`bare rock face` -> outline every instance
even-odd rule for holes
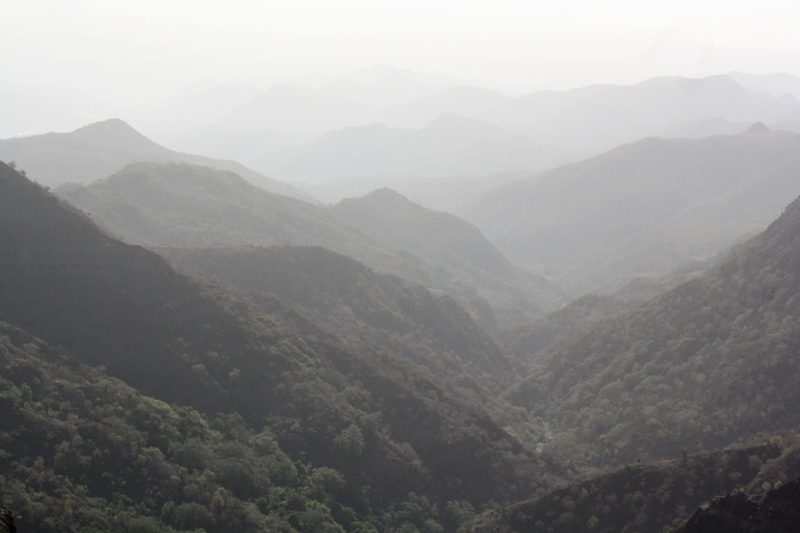
[[[800,531],[800,478],[768,492],[759,500],[750,499],[743,493],[731,494],[697,510],[694,514],[678,532],[683,533],[787,533]]]
[[[14,517],[12,511],[4,507],[0,506],[0,533],[16,533],[17,531],[16,527],[14,523]]]

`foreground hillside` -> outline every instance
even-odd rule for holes
[[[640,456],[675,457],[683,450],[694,451],[719,448],[764,432],[796,429],[800,423],[800,397],[795,386],[800,376],[797,354],[800,325],[798,265],[800,261],[800,200],[795,200],[765,232],[739,248],[710,273],[682,285],[626,315],[606,321],[553,357],[531,378],[520,386],[518,399],[550,422],[555,430],[552,449],[590,465],[614,465],[632,461]]]
[[[664,274],[688,261],[707,258],[735,243],[739,238],[763,230],[800,191],[796,175],[800,168],[800,135],[768,132],[694,139],[648,139],[614,149],[602,155],[494,189],[463,210],[460,214],[480,228],[490,241],[504,251],[539,268],[576,297],[589,292],[610,292],[620,287],[636,276]]]
[[[489,329],[541,315],[561,304],[560,291],[544,279],[515,269],[473,226],[452,216],[426,210],[397,195],[386,193],[372,195],[362,200],[342,204],[331,210],[257,189],[235,174],[191,165],[140,163],[128,167],[110,177],[87,186],[62,187],[58,193],[128,242],[151,246],[269,245],[284,244],[319,245],[354,258],[379,271],[396,274],[415,284],[441,290],[453,296]],[[401,221],[406,235],[388,234],[383,230]],[[371,210],[370,217],[364,221],[363,210]]]
[[[629,465],[558,489],[543,493],[533,499],[486,513],[460,530],[464,533],[519,533],[532,531],[554,533],[569,533],[577,531],[595,531],[599,533],[656,533],[671,531],[691,514],[695,508],[715,497],[724,495],[757,479],[766,468],[764,464],[777,459],[783,450],[774,445],[757,446],[688,456],[658,463]]]
[[[264,430],[274,435],[278,463],[283,453],[308,474],[308,464],[336,471],[321,471],[338,503],[353,510],[331,519],[353,531],[355,522],[379,523],[378,528],[392,531],[407,524],[454,529],[462,518],[445,509],[478,509],[490,501],[519,499],[539,486],[548,486],[542,457],[529,451],[476,400],[448,392],[440,384],[446,377],[390,352],[351,349],[308,319],[268,295],[244,295],[198,283],[176,272],[160,257],[137,246],[126,245],[99,231],[87,217],[29,181],[6,165],[0,165],[0,319],[69,355],[46,360],[59,367],[46,371],[58,375],[62,365],[102,365],[94,377],[85,374],[80,379],[101,380],[103,370],[143,394],[173,405],[169,409],[197,409],[215,429],[232,431],[232,437],[203,434],[193,453],[205,458],[209,448],[219,448],[219,439],[233,439],[241,444],[226,445],[216,452],[244,459],[230,483],[244,482],[242,491],[218,478],[222,492],[210,485],[204,490],[220,493],[230,489],[245,507],[259,504],[254,492],[247,492],[247,471],[255,475],[246,443]],[[187,440],[193,433],[178,429],[167,441],[144,441],[149,450],[133,456],[123,446],[117,467],[133,476],[129,484],[149,485],[141,469],[155,461],[154,468],[170,471],[169,484],[184,495],[179,506],[196,502],[218,521],[216,499],[192,498],[191,477],[180,477],[186,461],[200,469],[208,461],[172,454],[169,441]],[[76,438],[69,425],[81,427],[84,423],[71,416],[71,406],[59,407],[46,401],[32,412],[42,412],[43,422],[66,430],[45,441],[40,452],[15,451],[18,465],[3,482],[25,482],[34,471],[65,475],[57,452]],[[113,480],[85,480],[85,489],[74,489],[79,501],[171,523],[156,496],[137,505],[115,489]],[[26,417],[24,402],[43,401],[44,372],[3,372],[9,402],[18,394],[23,409],[17,416]],[[86,400],[77,406],[85,410],[106,403],[89,385],[70,386],[67,379],[64,392]],[[77,464],[88,465],[94,460],[94,444],[104,438],[115,440],[116,428],[107,437],[89,431],[79,432],[78,451],[93,458]],[[39,491],[56,500],[46,505],[67,505],[69,495],[44,481]],[[314,524],[328,521],[325,508],[303,524],[298,517],[291,527],[306,531],[319,531]],[[120,432],[127,426],[147,428],[121,411]],[[88,412],[76,415],[90,426],[101,415]],[[317,505],[290,499],[288,504],[296,511]],[[25,357],[34,347],[10,350],[26,366]],[[32,515],[44,531],[45,513]],[[80,480],[84,467],[71,464]],[[20,446],[29,446],[27,437],[20,437]],[[270,530],[258,524],[248,531]],[[293,479],[280,487],[295,487]]]

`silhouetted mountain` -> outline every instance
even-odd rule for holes
[[[796,98],[800,99],[800,78],[786,73],[778,73],[766,75],[759,75],[737,72],[732,72],[727,75],[742,86],[749,90],[758,92],[767,93],[775,97],[780,97],[786,94],[791,94]]]
[[[165,135],[173,135],[220,121],[238,106],[244,104],[266,90],[256,84],[229,82],[219,83],[209,79],[205,79],[194,83],[187,84],[164,100],[155,105],[132,106],[119,111],[126,122],[134,125],[137,129],[157,135],[160,141]]]
[[[795,356],[800,331],[797,265],[800,261],[800,200],[795,200],[766,231],[735,250],[724,262],[705,275],[684,284],[624,316],[608,320],[549,360],[536,375],[522,383],[517,398],[551,423],[556,433],[551,448],[596,466],[626,463],[641,455],[672,458],[685,449],[691,451],[716,449],[761,433],[795,429],[800,423],[800,398],[795,385],[800,378]]]
[[[400,128],[423,128],[442,114],[453,113],[470,118],[479,118],[491,110],[504,104],[511,102],[513,98],[488,89],[472,86],[461,86],[450,88],[438,93],[425,96],[421,96],[410,102],[394,105],[381,110],[378,115],[379,121],[391,127]]]
[[[331,132],[304,145],[280,155],[272,154],[259,158],[256,168],[268,169],[271,174],[285,178],[327,178],[365,176],[438,176],[458,174],[477,174],[508,169],[546,168],[559,151],[536,146],[525,138],[511,135],[498,127],[482,121],[462,117],[449,113],[440,116],[423,129],[394,129],[381,124],[346,128]]]
[[[467,302],[476,298],[488,301],[499,323],[508,324],[541,315],[560,306],[564,302],[558,288],[540,276],[533,275],[513,265],[470,224],[452,215],[423,208],[394,191],[382,189],[360,198],[344,200],[332,207],[332,212],[338,217],[388,248],[407,251],[424,258],[433,265],[435,284],[450,293],[460,296]],[[481,309],[476,302],[474,314],[481,316]]]
[[[0,166],[0,319],[32,333],[80,361],[103,365],[109,374],[156,398],[202,411],[234,440],[246,441],[266,427],[281,448],[307,473],[307,462],[331,468],[341,503],[352,509],[339,518],[350,523],[378,515],[395,528],[407,522],[421,526],[427,520],[446,523],[451,531],[458,523],[457,517],[437,517],[448,501],[479,507],[490,499],[520,498],[548,481],[541,475],[543,458],[535,456],[499,425],[477,401],[466,403],[436,385],[442,377],[389,353],[350,351],[333,336],[273,298],[258,294],[249,296],[198,283],[173,271],[162,258],[137,246],[126,245],[101,232],[83,215],[4,165]],[[207,492],[169,466],[178,479],[169,478],[183,499]],[[145,451],[142,458],[127,456],[127,468],[163,461],[155,450]],[[23,406],[35,389],[39,401],[42,379],[25,389],[21,380],[13,384]],[[118,489],[102,492],[86,478],[84,496],[114,499]],[[102,398],[84,386],[82,408],[92,409],[103,404]],[[414,516],[385,514],[410,502],[421,506]],[[84,432],[83,442],[106,435],[115,442],[117,431]],[[222,515],[223,499],[197,504]],[[224,457],[254,458],[240,444]],[[230,480],[241,480],[253,467],[244,462]],[[194,455],[203,465],[205,444],[195,441]],[[508,415],[524,426],[528,417],[509,409]],[[254,506],[260,492],[250,492],[238,492]],[[25,416],[25,411],[0,409],[0,416]],[[178,452],[166,445],[177,438],[173,430],[160,454]],[[24,442],[51,448],[50,441],[24,438]],[[140,503],[147,509],[157,510],[156,496]],[[155,420],[158,431],[168,431],[164,421]],[[306,510],[306,499],[301,499],[294,509]],[[67,420],[78,423],[65,405]],[[311,532],[314,524],[296,525]],[[66,386],[71,398],[78,393]],[[324,510],[318,521],[327,521]]]
[[[481,117],[516,134],[523,134],[535,142],[551,144],[568,150],[587,151],[606,150],[614,146],[657,134],[675,122],[721,118],[732,122],[776,121],[800,110],[800,103],[791,95],[778,98],[762,93],[747,90],[727,76],[713,76],[699,79],[672,77],[653,78],[631,86],[597,85],[562,92],[544,91],[527,95],[494,110]]]
[[[276,181],[232,161],[222,161],[196,155],[178,153],[163,147],[150,140],[119,119],[112,119],[86,126],[69,133],[51,133],[29,137],[0,140],[0,160],[14,161],[33,179],[47,186],[56,186],[66,182],[86,183],[107,177],[130,163],[142,161],[167,162],[186,162],[236,172],[252,183],[272,192],[313,201],[309,195],[288,184]]]
[[[401,244],[368,236],[325,209],[300,201],[260,191],[234,174],[190,165],[140,163],[130,166],[108,179],[83,187],[64,187],[58,193],[89,213],[110,230],[131,242],[151,246],[181,246],[298,244],[319,245],[354,258],[379,271],[397,274],[413,283],[445,291],[463,303],[489,328],[494,322],[493,308],[498,309],[500,321],[521,320],[530,312],[544,313],[560,303],[558,291],[549,284],[528,275],[528,282],[522,275],[510,274],[505,277],[505,289],[493,287],[499,282],[479,273],[469,274],[468,254],[460,262],[456,257],[446,262],[439,256],[428,257]],[[457,242],[455,246],[467,246],[458,252],[465,255],[476,237],[495,254],[500,254],[488,245],[475,228],[459,220],[455,225],[463,235],[470,235],[473,241]],[[454,237],[446,229],[454,225],[452,216],[442,214],[428,216],[429,222],[447,224],[440,230],[428,226],[426,232],[444,231],[443,239]],[[499,297],[509,285],[513,288],[513,298]],[[534,300],[527,300],[531,286],[539,289]],[[442,250],[451,245],[441,242]],[[482,298],[491,298],[488,306]]]
[[[369,123],[373,110],[366,106],[304,86],[292,83],[277,84],[246,103],[239,105],[217,124],[231,130],[245,130],[274,128],[284,133],[291,134],[299,133],[304,134],[310,133],[321,134],[332,129]]]
[[[617,148],[600,156],[553,170],[546,174],[496,188],[463,209],[462,216],[479,227],[493,244],[515,256],[534,264],[573,295],[614,290],[635,277],[665,273],[685,262],[708,257],[733,244],[737,239],[764,228],[800,191],[800,184],[794,177],[800,168],[800,136],[786,133],[766,133],[698,139],[649,139]]]
[[[266,129],[228,130],[214,126],[203,126],[169,138],[162,137],[165,144],[173,148],[184,152],[201,154],[210,157],[236,161],[250,168],[258,168],[262,159],[272,154],[279,153],[304,143],[304,139],[282,133],[274,129]]]

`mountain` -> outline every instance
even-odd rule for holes
[[[786,94],[791,94],[796,98],[800,99],[800,77],[795,76],[787,73],[778,73],[766,75],[757,75],[739,72],[732,72],[727,75],[742,86],[749,90],[758,92],[767,93],[775,97],[780,97]]]
[[[514,299],[505,297],[494,300],[494,295],[506,289],[492,288],[496,282],[477,275],[466,275],[462,262],[452,260],[449,264],[434,256],[430,258],[388,241],[379,241],[350,225],[324,208],[257,189],[234,174],[190,165],[142,163],[129,166],[107,179],[85,186],[62,187],[57,193],[90,214],[107,228],[130,242],[150,246],[182,246],[298,244],[323,246],[339,253],[353,257],[378,271],[396,274],[412,283],[443,291],[454,296],[488,327],[515,314],[518,319],[535,310],[542,313],[559,303],[558,293],[549,283],[529,284],[541,289],[534,301],[524,301],[531,289],[516,289]],[[453,223],[450,217],[442,215],[434,221],[463,229],[470,238],[466,243],[482,242],[481,246],[488,246],[476,230],[463,222]],[[525,279],[519,276],[516,282],[520,288],[524,286]],[[506,283],[515,283],[513,275],[506,275]],[[490,247],[492,255],[500,253]],[[488,305],[484,298],[493,299]],[[515,311],[518,302],[523,306]]]
[[[785,485],[778,487],[759,498],[750,498],[739,492],[735,492],[723,498],[714,500],[711,504],[697,511],[677,532],[682,533],[744,533],[754,531],[768,531],[778,533],[788,533],[800,529],[800,478]]]
[[[599,325],[613,317],[630,312],[641,304],[701,275],[707,270],[720,262],[726,254],[719,254],[705,261],[689,263],[664,276],[634,279],[624,287],[612,294],[604,295],[587,294],[572,301],[561,309],[528,323],[520,323],[504,328],[494,334],[497,339],[506,352],[522,361],[535,364],[545,361]],[[507,392],[512,398],[516,391],[513,389]]]
[[[800,110],[800,102],[791,95],[776,97],[746,89],[727,76],[713,76],[699,79],[672,77],[653,78],[631,86],[597,85],[561,92],[545,91],[530,94],[488,112],[480,118],[502,127],[512,133],[525,135],[534,142],[550,144],[570,151],[600,151],[656,134],[674,123],[721,118],[732,122],[777,121]]]
[[[285,134],[273,129],[229,130],[214,126],[202,126],[171,137],[161,136],[165,145],[179,151],[200,154],[210,157],[240,162],[249,168],[258,168],[260,160],[271,154],[279,153],[303,144],[305,139]]]
[[[339,337],[348,347],[362,346],[365,351],[391,352],[428,368],[436,376],[445,376],[454,381],[465,378],[465,369],[475,385],[469,392],[474,395],[481,387],[496,395],[513,382],[521,369],[519,362],[505,354],[451,297],[435,295],[422,287],[409,285],[396,276],[377,273],[353,259],[319,247],[273,246],[269,247],[209,248],[158,248],[158,252],[179,268],[226,283],[243,290],[273,295],[310,317],[330,334]],[[497,402],[492,394],[480,393],[485,407]],[[462,393],[451,387],[449,393],[456,396]]]
[[[611,292],[635,277],[662,274],[683,263],[711,256],[747,235],[763,229],[800,190],[794,176],[800,167],[800,136],[777,132],[691,139],[648,139],[616,148],[604,154],[510,184],[498,186],[459,211],[460,215],[480,228],[487,238],[502,250],[537,267],[576,297],[588,292]]]
[[[419,97],[410,102],[398,104],[384,108],[379,113],[379,121],[392,127],[407,128],[422,128],[441,115],[448,113],[454,113],[464,117],[473,118],[478,118],[495,108],[511,102],[513,98],[488,89],[472,86],[460,86],[447,89],[438,93]]]
[[[271,87],[251,100],[238,106],[216,124],[230,130],[275,129],[286,134],[321,134],[333,129],[356,125],[362,125],[370,122],[373,111],[370,107],[294,83],[282,83]]]
[[[534,145],[522,137],[510,135],[498,127],[479,120],[469,119],[450,113],[435,119],[423,129],[393,129],[381,124],[346,128],[328,133],[280,157],[273,154],[260,158],[256,168],[269,169],[271,174],[284,178],[328,178],[378,175],[437,176],[459,174],[477,174],[508,169],[525,169],[546,167],[553,159],[553,151]]]
[[[430,74],[400,69],[386,65],[375,65],[350,74],[342,75],[311,86],[331,95],[376,109],[381,109],[391,105],[402,104],[459,85],[461,81],[442,75]],[[299,79],[298,83],[302,83],[307,80]]]
[[[265,294],[248,294],[199,282],[174,271],[163,258],[138,246],[127,245],[103,233],[84,215],[3,164],[0,174],[0,319],[57,348],[67,359],[48,354],[45,346],[11,331],[2,349],[25,362],[11,362],[1,383],[13,396],[3,395],[0,417],[34,417],[33,430],[50,425],[52,438],[11,440],[29,448],[13,455],[24,460],[9,479],[14,486],[34,475],[47,476],[66,465],[84,487],[59,493],[63,478],[31,486],[63,506],[74,491],[81,514],[92,504],[100,509],[120,500],[151,519],[172,521],[181,504],[166,512],[163,493],[148,493],[134,504],[114,482],[127,468],[131,482],[158,490],[167,479],[173,495],[191,506],[182,528],[218,524],[212,531],[231,530],[232,516],[241,516],[249,506],[268,508],[272,505],[252,483],[269,484],[261,475],[271,467],[257,461],[258,454],[275,456],[275,494],[277,504],[296,512],[318,509],[317,514],[296,514],[293,528],[315,532],[339,509],[333,520],[350,528],[377,520],[395,529],[406,523],[453,531],[460,521],[445,507],[479,507],[490,501],[517,499],[552,482],[544,472],[546,456],[533,453],[500,425],[526,424],[527,415],[508,407],[504,420],[497,420],[478,402],[449,394],[439,383],[445,379],[391,352],[353,351],[308,318]],[[100,365],[89,383],[63,386],[43,373],[25,370],[31,359],[24,354],[38,351],[61,372],[85,364]],[[301,477],[318,468],[319,490],[289,491],[297,477],[285,467],[277,446],[290,458]],[[132,394],[116,384],[103,384],[103,372],[160,401],[146,401],[144,407],[118,396]],[[106,478],[87,465],[103,465],[105,461],[122,461]],[[94,413],[109,399],[126,406],[112,414]],[[34,521],[45,520],[44,507],[26,503]],[[218,460],[231,459],[224,475],[211,476]],[[56,398],[68,395],[59,405],[47,403],[48,387]],[[236,530],[263,531],[246,520]],[[221,436],[203,430],[203,415]],[[94,451],[109,438],[111,454]],[[148,447],[131,456],[129,442]],[[42,462],[34,458],[32,445],[43,451]],[[199,428],[184,426],[181,412]],[[464,391],[472,385],[468,380],[454,388]],[[159,485],[148,483],[145,466]],[[206,478],[191,477],[187,465]],[[470,320],[456,311],[455,321]],[[69,415],[76,408],[84,409],[78,417]],[[314,497],[330,505],[313,504]],[[262,520],[254,510],[251,520]]]
[[[435,284],[451,294],[459,295],[467,300],[486,300],[490,304],[498,323],[506,324],[523,321],[558,307],[563,301],[556,286],[541,277],[533,275],[511,264],[500,251],[490,244],[474,226],[452,215],[425,209],[392,190],[382,189],[360,198],[344,200],[331,208],[331,212],[350,225],[360,230],[386,247],[405,251],[424,258],[433,265]],[[480,316],[481,310],[479,305],[475,312]]]
[[[142,161],[169,162],[187,162],[235,172],[256,185],[272,192],[313,201],[309,195],[288,184],[276,181],[232,161],[222,161],[196,155],[178,153],[163,147],[150,140],[119,119],[112,119],[89,125],[68,133],[51,133],[27,137],[0,140],[0,159],[15,162],[34,179],[45,185],[53,187],[66,182],[85,183],[108,177],[130,163]]]
[[[271,530],[292,531],[339,527],[333,516],[353,511],[335,502],[342,485],[342,476],[331,469],[297,465],[280,447],[269,428],[258,431],[248,428],[240,416],[210,418],[191,407],[172,405],[143,394],[99,369],[90,367],[19,328],[0,321],[0,419],[3,429],[0,499],[15,513],[19,531],[142,531],[159,532],[200,528],[208,532],[228,531],[251,532]],[[0,519],[0,531],[13,532],[5,527],[5,511]]]
[[[622,316],[610,319],[559,352],[519,386],[517,400],[550,423],[555,434],[551,448],[595,466],[620,464],[641,457],[676,457],[682,450],[695,451],[720,448],[764,433],[793,430],[799,425],[796,352],[800,323],[796,320],[799,288],[796,264],[800,261],[797,237],[800,233],[800,200],[795,200],[764,232],[736,249],[721,265]]]
[[[170,133],[175,134],[214,123],[222,119],[238,106],[244,104],[265,91],[258,85],[232,82],[218,83],[211,80],[203,80],[196,83],[186,85],[157,105],[151,107],[133,108],[124,117],[139,129],[161,135]]]
[[[680,459],[651,464],[628,465],[612,471],[594,475],[585,480],[546,492],[533,499],[487,512],[458,531],[465,533],[519,533],[533,531],[563,532],[590,531],[622,533],[675,531],[672,526],[686,518],[692,509],[722,494],[728,493],[758,477],[764,463],[777,458],[782,450],[776,446],[763,445],[695,455],[685,455]],[[697,529],[706,533],[719,530]]]

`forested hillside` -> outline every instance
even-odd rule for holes
[[[443,291],[453,296],[489,329],[541,315],[556,308],[561,302],[560,290],[544,279],[513,268],[497,249],[487,242],[476,228],[452,216],[423,209],[400,197],[390,209],[371,207],[383,195],[327,209],[258,189],[234,174],[192,165],[138,163],[127,167],[109,178],[84,186],[61,187],[57,192],[128,242],[151,246],[195,246],[253,244],[257,245],[284,244],[319,245],[354,258],[379,271],[397,274],[412,283]],[[370,219],[348,216],[347,205],[360,205],[372,210]],[[404,223],[406,235],[390,234],[385,230],[398,222]]]
[[[478,228],[452,215],[424,208],[392,190],[382,188],[363,197],[343,200],[330,208],[332,213],[351,226],[363,232],[384,246],[410,252],[435,265],[433,277],[436,286],[462,298],[467,308],[474,309],[474,314],[480,316],[479,297],[489,301],[499,324],[522,322],[559,308],[566,300],[558,287],[541,276],[533,274],[513,264],[483,236]]]
[[[353,510],[331,519],[353,531],[357,522],[374,522],[381,531],[405,527],[454,529],[462,518],[491,501],[519,499],[550,483],[558,466],[525,447],[510,425],[527,423],[527,414],[508,408],[503,421],[481,405],[480,395],[450,394],[442,385],[447,378],[389,351],[367,351],[366,342],[352,348],[271,296],[238,293],[192,280],[174,271],[163,258],[142,248],[121,243],[97,229],[90,219],[4,165],[0,167],[0,320],[29,332],[67,356],[66,361],[54,356],[47,360],[58,368],[31,372],[3,372],[5,401],[23,408],[12,421],[25,418],[25,401],[42,401],[43,424],[84,426],[106,419],[92,407],[115,405],[129,391],[114,384],[109,397],[94,392],[92,383],[102,379],[102,369],[74,377],[90,383],[64,384],[67,406],[45,402],[42,391],[49,379],[45,374],[77,369],[82,364],[102,365],[108,376],[122,380],[142,394],[173,405],[159,416],[171,417],[170,410],[198,410],[218,432],[232,419],[235,436],[218,436],[197,428],[199,455],[229,439],[238,442],[227,457],[241,457],[242,476],[232,475],[230,487],[220,479],[203,490],[218,494],[230,489],[248,510],[263,495],[232,488],[258,472],[248,462],[261,452],[246,449],[254,436],[266,431],[277,443],[274,460],[280,462],[283,453],[293,461],[319,468],[339,504]],[[174,519],[164,514],[163,495],[143,504],[125,499],[110,480],[86,483],[76,494],[108,516],[109,505],[134,517],[153,518],[160,527]],[[43,442],[38,453],[18,452],[10,466],[20,469],[10,479],[28,480],[36,469],[45,476],[67,475],[56,459],[58,450],[74,439],[68,428]],[[133,429],[130,438],[161,451],[140,452],[142,465],[177,473],[190,466],[170,451],[170,441],[189,439],[194,433],[181,430],[166,441],[136,437]],[[197,503],[209,524],[222,522],[213,500],[190,496],[191,476],[168,481],[184,495],[174,505]],[[46,506],[65,506],[70,495],[56,491],[58,484],[43,483],[39,500]],[[86,430],[74,449],[91,456],[98,438],[115,440],[118,429],[98,435]],[[107,457],[127,473],[134,459],[124,449]],[[314,523],[289,522],[297,530],[316,531],[314,524],[330,521],[323,505]],[[10,341],[12,360],[36,349]],[[298,512],[316,506],[299,497],[286,504]],[[279,486],[299,489],[306,479],[299,474]],[[73,391],[83,387],[89,399],[73,406]],[[121,424],[148,431],[120,410]],[[127,483],[148,485],[136,470]],[[47,512],[30,516],[43,529]],[[72,530],[90,523],[77,515]],[[216,459],[192,463],[208,470]],[[11,491],[27,506],[17,487]],[[268,530],[270,526],[256,525],[253,530]],[[10,361],[10,365],[40,364]]]
[[[623,316],[606,321],[550,359],[536,375],[521,385],[517,399],[550,422],[556,434],[550,448],[585,464],[611,466],[644,457],[674,457],[683,452],[719,448],[761,433],[798,428],[798,345],[798,265],[800,261],[800,200],[795,200],[765,232],[739,248],[718,267]]]
[[[734,244],[737,240],[763,230],[800,192],[796,175],[800,168],[800,135],[777,132],[687,139],[666,139],[652,138],[616,148],[604,154],[513,183],[498,186],[459,212],[477,226],[498,248],[537,267],[576,298],[588,292],[612,292],[635,277],[664,274],[689,261],[708,258]]]

